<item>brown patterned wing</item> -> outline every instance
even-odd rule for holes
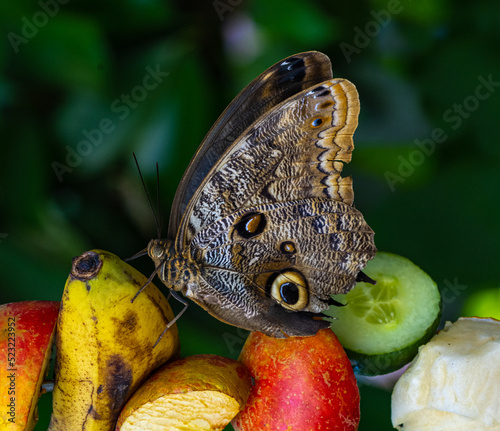
[[[250,330],[257,330],[276,337],[314,334],[322,327],[328,326],[328,322],[317,319],[319,313],[327,308],[330,295],[336,293],[345,293],[353,287],[359,272],[374,255],[373,231],[365,222],[361,213],[347,204],[324,198],[307,198],[302,200],[257,206],[239,211],[216,222],[196,234],[191,244],[191,255],[200,265],[199,286],[193,299],[217,317],[230,323]]]
[[[299,92],[317,84],[332,78],[331,64],[329,58],[321,53],[313,51],[293,55],[275,64],[264,72],[243,89],[221,115],[204,139],[186,171],[177,190],[172,207],[169,226],[169,238],[175,238],[183,214],[189,201],[204,179],[222,155],[249,126],[275,106]]]
[[[314,86],[291,97],[273,108],[249,127],[218,160],[194,194],[186,209],[176,241],[176,250],[187,251],[200,270],[196,289],[186,288],[184,293],[215,316],[231,324],[277,337],[315,334],[319,329],[329,325],[317,315],[327,307],[330,294],[348,291],[355,284],[357,276],[376,252],[372,231],[359,211],[352,207],[353,195],[351,179],[341,177],[342,166],[350,161],[353,148],[352,136],[357,125],[359,99],[354,85],[344,79],[333,79]]]
[[[330,198],[350,205],[354,202],[351,177],[341,178],[342,166],[351,160],[351,154],[354,147],[352,137],[358,121],[359,99],[355,86],[345,79],[333,79],[312,87],[293,96],[276,106],[250,126],[245,132],[219,159],[197,189],[187,207],[176,240],[178,250],[184,250],[195,234],[219,220],[241,209],[264,204],[271,204],[309,198]]]

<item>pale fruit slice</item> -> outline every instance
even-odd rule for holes
[[[2,375],[0,379],[0,430],[17,431],[32,431],[37,423],[37,405],[41,390],[41,386],[49,365],[51,352],[54,341],[56,324],[59,308],[59,302],[53,301],[26,301],[0,305],[0,366]]]
[[[140,387],[126,404],[119,417],[116,429],[121,431],[162,430],[169,431],[222,430],[243,407],[248,397],[251,386],[250,374],[244,365],[234,360],[216,355],[203,354],[191,356],[165,365],[156,372]]]
[[[433,430],[450,431],[500,430],[500,321],[494,319],[472,318],[461,318],[453,324],[447,321],[445,328],[420,349],[414,361],[396,384],[392,396],[392,423],[395,428],[406,431],[429,431]]]

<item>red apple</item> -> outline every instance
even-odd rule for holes
[[[238,431],[272,430],[277,431],[291,430],[296,431],[344,431],[357,429],[360,417],[360,398],[356,380],[350,362],[336,336],[330,329],[322,329],[313,337],[292,337],[284,339],[272,338],[258,332],[251,333],[242,349],[239,360],[249,369],[255,381],[245,408],[232,422],[233,427]]]
[[[2,374],[0,378],[0,429],[29,431],[33,429],[38,418],[36,406],[40,395],[41,386],[49,364],[51,350],[54,340],[55,330],[59,307],[59,302],[51,301],[25,301],[0,305],[0,367]]]

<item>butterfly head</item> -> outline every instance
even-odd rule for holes
[[[184,255],[176,251],[174,241],[162,239],[152,239],[148,245],[147,249],[149,257],[153,260],[156,269],[155,272],[163,283],[168,287],[177,290],[182,290],[185,285],[195,280],[198,272],[196,266]]]
[[[162,265],[171,258],[174,253],[174,248],[173,241],[169,240],[161,239],[152,239],[149,243],[147,247],[147,252],[149,256],[155,264],[156,269],[157,268]]]

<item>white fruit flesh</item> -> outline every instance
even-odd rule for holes
[[[396,384],[392,396],[392,422],[394,427],[406,431],[452,430],[457,431],[491,430],[500,431],[500,321],[493,319],[469,318],[461,318],[453,324],[447,321],[445,328],[420,349],[417,357]]]
[[[228,395],[214,391],[195,391],[190,393],[176,394],[169,394],[142,406],[126,419],[122,426],[120,431],[143,431],[147,430],[162,431],[222,430],[238,412],[240,407],[237,401]]]

